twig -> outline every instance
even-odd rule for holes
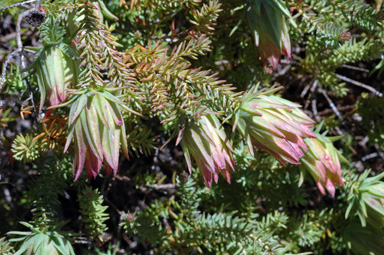
[[[352,84],[366,89],[376,94],[377,96],[382,97],[383,94],[372,87],[368,85],[362,83],[351,79],[347,77],[337,74],[336,75],[338,79],[348,82]]]
[[[17,50],[9,54],[7,59],[3,66],[0,84],[0,91],[5,81],[6,67],[8,66],[9,62],[13,56],[17,53],[20,53],[21,63],[20,62],[21,69],[25,69],[25,58],[23,54],[23,47],[21,39],[21,22],[25,15],[25,14],[29,12],[29,10],[28,10],[19,15],[16,27],[16,37],[15,35],[17,42]],[[26,51],[31,53],[33,51],[27,50]],[[32,1],[36,1],[38,0],[34,0]]]
[[[300,95],[301,98],[305,98],[304,97],[307,93],[310,87],[310,85],[306,85],[301,94]]]
[[[89,242],[89,240],[87,238],[79,236],[75,236],[77,237],[74,237],[74,243],[77,244],[88,244]]]
[[[27,88],[29,91],[29,97],[33,106],[35,115],[35,118],[34,118],[36,126],[37,126],[37,130],[40,131],[40,126],[39,128],[37,117],[38,119],[38,114],[36,113],[38,113],[36,105],[34,101],[32,89],[30,83],[28,79],[26,77],[25,81],[26,79]]]
[[[355,105],[349,105],[345,106],[342,106],[337,109],[340,111],[345,111],[350,110],[355,108]],[[324,110],[318,113],[321,116],[328,115],[332,113],[334,111],[330,109],[325,109],[327,110]]]
[[[284,66],[284,68],[280,69],[280,68],[279,66],[280,71],[279,69],[278,74],[279,76],[283,76],[291,69],[292,65],[290,64],[286,64],[288,65]]]
[[[370,71],[370,70],[363,68],[358,67],[345,64],[343,64],[342,67],[345,68],[353,70],[355,70],[369,73]]]
[[[16,28],[16,38],[18,51],[21,52],[20,57],[20,63],[21,69],[25,69],[25,58],[23,54],[22,53],[23,47],[21,39],[21,24],[22,20],[24,17],[29,11],[29,10],[20,14],[18,17]]]
[[[316,79],[313,84],[310,90],[312,93],[313,93],[318,85],[318,80]]]
[[[308,85],[306,86],[300,95],[300,97],[305,98],[303,97],[307,94],[309,89],[310,89],[310,92],[313,93],[318,84],[318,82],[319,81],[315,80],[312,86]],[[307,96],[310,97],[310,96],[311,95]]]
[[[0,91],[5,81],[5,78],[6,68],[9,63],[10,59],[17,53],[21,53],[20,55],[21,61],[20,66],[21,64],[21,69],[24,69],[25,67],[25,59],[23,54],[22,53],[23,49],[22,46],[20,29],[20,25],[23,18],[26,13],[30,11],[26,11],[19,15],[16,27],[16,34],[17,46],[17,50],[9,54],[7,59],[3,67],[1,79],[0,84]],[[33,0],[35,1],[37,0]]]
[[[19,6],[30,3],[34,2],[38,2],[38,3],[41,1],[37,0],[27,0],[27,1],[16,3],[8,6],[2,7],[0,7],[0,10],[4,10],[10,8]]]
[[[325,90],[319,88],[319,90],[323,95],[325,97],[331,108],[334,112],[338,118],[339,120],[343,122],[343,120],[342,116],[334,104],[325,91]]]
[[[8,57],[3,66],[1,78],[0,85],[0,90],[2,89],[3,85],[5,82],[6,69],[10,61],[15,54],[20,52],[19,48],[18,50],[15,51],[9,54]]]
[[[28,12],[29,14],[29,10],[22,13],[18,16],[18,19],[16,27],[16,37],[18,50],[20,53],[20,65],[22,70],[26,68],[25,57],[23,53],[23,47],[21,39],[20,26],[21,28],[21,22],[24,17]],[[34,103],[33,92],[29,81],[26,77],[25,79],[26,83],[29,92],[29,96],[31,100],[32,104],[34,108],[35,117],[35,121],[37,125],[37,127],[39,127],[37,119],[38,115],[37,114],[37,108],[35,102]],[[25,72],[23,72],[22,75],[24,77]]]
[[[148,188],[151,188],[156,190],[167,189],[175,189],[176,187],[176,185],[174,184],[155,184],[151,185],[147,185]]]
[[[117,206],[108,199],[107,196],[104,196],[104,201],[112,207],[113,207],[114,211],[115,210],[121,217],[123,213],[119,210]]]
[[[37,51],[32,50],[28,49],[23,49],[23,51],[33,54],[37,54]]]
[[[378,152],[374,152],[374,153],[369,154],[361,158],[361,159],[363,162],[368,160],[379,156],[383,157],[384,155],[384,153],[380,152],[376,153]]]
[[[132,181],[129,177],[125,176],[121,176],[117,174],[114,178],[115,179],[119,181],[121,181],[127,183],[131,183]]]
[[[342,116],[332,101],[327,94],[325,90],[324,90],[319,87],[319,89],[318,89],[323,95],[325,97],[331,108],[334,112],[337,117],[341,122],[344,127],[348,130],[349,130],[348,126],[345,123]],[[339,135],[344,135],[340,128],[336,127],[336,130]]]
[[[377,143],[374,145],[375,149],[382,160],[384,160],[384,153],[382,153],[380,148],[378,144]]]
[[[312,110],[314,117],[317,122],[320,122],[320,116],[318,115],[317,106],[317,101],[318,100],[315,99],[311,100],[311,104]]]

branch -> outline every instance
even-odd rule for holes
[[[23,54],[23,47],[21,39],[21,23],[24,17],[29,11],[30,10],[27,10],[19,15],[18,18],[16,28],[16,32],[17,50],[8,55],[8,57],[3,67],[2,72],[0,84],[0,91],[5,81],[5,76],[6,68],[9,63],[10,59],[17,53],[20,53],[20,65],[21,69],[25,69],[26,65],[25,62],[25,58]],[[20,6],[24,4],[35,2],[37,2],[37,7],[40,3],[40,0],[28,0],[23,2],[22,2],[11,5],[4,7],[0,7],[0,10],[2,10],[13,7]]]
[[[3,7],[0,7],[0,10],[4,10],[10,8],[24,5],[25,4],[26,4],[34,2],[38,2],[38,5],[40,1],[38,0],[26,0],[28,1],[21,2],[7,6]]]
[[[319,90],[323,95],[326,99],[329,105],[337,117],[341,122],[343,122],[343,118],[342,116],[332,101],[327,94],[326,91],[320,88],[319,89]]]
[[[15,51],[9,54],[8,57],[3,66],[1,78],[0,85],[0,90],[2,90],[3,85],[5,82],[5,78],[7,65],[8,65],[11,59],[15,54],[20,52],[19,48],[18,50]]]
[[[380,152],[376,153],[378,152],[373,152],[375,153],[372,153],[362,157],[361,159],[362,161],[366,161],[368,160],[379,156],[384,157],[384,153]]]
[[[329,97],[324,89],[318,88],[318,91],[321,92],[326,99],[329,104],[331,108],[334,112],[337,117],[341,122],[344,127],[351,133],[350,128],[346,125],[345,121],[344,121],[342,116],[332,101]],[[339,135],[344,135],[343,131],[338,127],[335,128]]]
[[[360,71],[368,73],[370,72],[370,70],[363,68],[349,65],[345,64],[343,64],[342,67],[345,68],[349,69],[354,70]]]
[[[16,33],[17,47],[18,47],[17,51],[20,52],[20,65],[22,70],[24,70],[26,68],[25,57],[23,53],[23,45],[21,39],[21,35],[20,31],[21,23],[25,15],[31,11],[29,10],[27,10],[19,15],[18,18],[16,28]],[[38,123],[37,118],[37,109],[36,105],[34,101],[32,89],[28,79],[26,78],[25,77],[27,87],[29,91],[29,96],[31,99],[32,104],[34,108],[36,125]],[[23,71],[22,76],[24,78],[25,71],[24,73]]]
[[[25,14],[29,12],[29,10],[20,14],[18,17],[16,28],[16,33],[17,47],[19,52],[23,52],[23,47],[21,39],[21,32],[20,34],[21,27],[20,29],[22,20],[24,18]],[[21,69],[25,69],[25,58],[23,54],[21,53],[20,56],[20,62]]]
[[[378,97],[382,97],[383,95],[383,94],[372,87],[368,85],[362,83],[351,79],[347,77],[337,74],[336,73],[336,77],[340,79],[341,80],[348,82],[352,84],[366,89],[372,92],[378,96]]]

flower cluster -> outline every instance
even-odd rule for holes
[[[127,139],[121,109],[125,105],[110,92],[124,88],[123,82],[131,81],[132,75],[111,43],[107,56],[101,61],[98,55],[79,49],[86,44],[76,45],[80,53],[82,76],[79,82],[80,64],[77,50],[64,43],[61,36],[53,36],[39,53],[32,67],[36,67],[37,79],[41,95],[40,112],[48,96],[51,106],[45,116],[50,116],[52,109],[71,105],[68,120],[68,135],[64,151],[68,150],[73,138],[74,142],[74,170],[75,180],[79,178],[81,172],[85,164],[88,178],[95,177],[101,169],[103,162],[108,174],[112,171],[116,174],[118,167],[120,142],[128,159]],[[340,173],[340,164],[336,149],[325,137],[312,131],[313,120],[300,110],[298,105],[272,94],[278,89],[256,91],[256,87],[242,95],[231,92],[222,93],[231,107],[236,105],[235,111],[228,110],[222,111],[233,115],[233,131],[237,130],[245,140],[252,155],[256,147],[269,153],[284,165],[288,163],[302,165],[309,171],[316,181],[321,193],[325,193],[324,186],[333,196],[335,192],[335,184],[343,185]],[[204,115],[193,120],[180,120],[181,129],[176,143],[181,144],[190,172],[192,167],[192,157],[196,162],[206,184],[210,188],[213,179],[216,183],[220,173],[230,183],[230,170],[235,170],[231,144],[218,117],[211,112]],[[283,52],[289,59],[291,56],[291,47],[288,32],[288,20],[294,25],[291,15],[282,0],[249,0],[247,11],[249,24],[262,61],[268,60],[275,70]],[[103,70],[108,70],[108,79],[118,74],[119,78],[110,79],[109,89],[106,88]],[[92,45],[98,45],[105,41],[101,35],[95,32],[95,41]],[[134,88],[127,94],[140,97],[141,89]],[[70,100],[66,99],[69,90],[76,87],[81,88],[72,91],[74,95]],[[95,14],[93,10],[86,8],[82,10],[90,15]],[[139,80],[145,83],[149,79],[144,77]],[[94,25],[95,31],[103,26]],[[79,33],[85,35],[88,28]],[[79,41],[87,41],[89,37],[85,37]],[[209,88],[201,90],[209,94]],[[187,98],[197,98],[195,94]],[[169,64],[175,66],[173,59]],[[192,72],[197,75],[198,69]],[[215,80],[216,85],[222,83]],[[161,66],[159,61],[155,66]],[[158,72],[154,69],[151,74]],[[99,10],[104,8],[101,4]],[[169,76],[165,79],[169,82]],[[205,72],[200,74],[206,76]],[[86,64],[99,63],[94,65]],[[164,103],[159,106],[164,107]]]
[[[341,175],[340,159],[343,159],[333,145],[330,139],[311,129],[314,121],[299,109],[299,105],[273,95],[279,88],[257,91],[257,88],[253,88],[242,96],[242,100],[233,119],[233,131],[237,130],[242,136],[248,145],[250,152],[254,157],[254,147],[264,150],[276,158],[283,166],[287,163],[302,165],[302,170],[308,170],[315,180],[322,194],[325,194],[324,186],[333,197],[335,193],[335,184],[343,186],[343,181]],[[181,141],[182,146],[189,169],[191,172],[191,157],[194,158],[203,176],[206,185],[210,187],[213,179],[216,183],[220,172],[230,183],[230,169],[235,170],[235,164],[232,157],[232,149],[221,124],[215,115],[209,114],[194,121],[183,124],[178,137],[177,144]]]

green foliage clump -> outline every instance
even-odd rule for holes
[[[29,228],[32,232],[24,232],[12,231],[7,234],[14,235],[20,235],[23,237],[9,239],[12,242],[22,242],[19,250],[14,255],[23,255],[21,254],[30,255],[41,255],[45,254],[62,255],[74,255],[75,253],[70,242],[64,237],[65,233],[62,233],[54,230],[50,230],[46,229],[42,230],[32,227],[34,226],[25,222],[22,222],[23,225]]]
[[[14,141],[12,146],[12,150],[14,158],[17,160],[24,162],[30,162],[36,160],[39,156],[40,158],[40,146],[39,142],[35,140],[33,135],[27,133],[24,137],[21,133]]]
[[[273,234],[283,228],[285,228],[286,218],[278,212],[273,216],[269,216],[260,223],[253,221],[249,221],[235,216],[231,213],[218,213],[208,214],[203,212],[199,209],[202,201],[201,197],[205,191],[197,187],[197,184],[191,177],[183,181],[178,178],[176,185],[176,198],[171,201],[155,201],[150,207],[143,211],[127,215],[123,225],[129,234],[137,234],[139,242],[149,242],[150,244],[158,246],[157,251],[161,253],[167,252],[171,252],[175,254],[182,254],[196,251],[200,253],[211,252],[228,252],[232,254],[239,254],[243,253],[252,254],[283,254],[285,250]]]
[[[0,239],[0,253],[4,255],[12,255],[13,253],[13,247],[11,246],[9,241],[5,239],[5,237],[1,238]]]
[[[109,218],[108,214],[105,212],[108,207],[102,205],[103,201],[103,197],[97,189],[95,190],[88,186],[86,186],[82,191],[78,199],[80,206],[80,213],[82,214],[84,226],[86,233],[92,238],[97,238],[102,242],[102,234],[108,229],[105,223]]]
[[[384,146],[384,136],[383,132],[384,132],[383,126],[384,124],[383,120],[384,100],[382,97],[376,96],[371,97],[364,93],[362,100],[358,104],[358,112],[362,118],[363,126],[367,132],[368,137],[371,144],[378,144],[382,149]]]

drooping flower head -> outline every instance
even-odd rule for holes
[[[384,182],[380,180],[384,178],[384,173],[379,174],[369,178],[370,170],[367,170],[358,177],[353,178],[352,176],[352,181],[346,181],[346,188],[349,188],[348,201],[349,205],[346,211],[345,217],[346,219],[350,217],[353,218],[356,214],[360,220],[362,226],[365,227],[370,225],[377,230],[383,226],[384,222]]]
[[[347,226],[341,234],[348,244],[356,254],[366,254],[367,250],[371,254],[384,254],[384,230],[382,227],[384,223],[384,182],[380,180],[384,178],[384,173],[377,174],[374,176],[370,177],[370,170],[367,170],[359,175],[348,175],[346,179],[345,185],[348,192],[348,207],[345,213],[345,218],[350,220],[353,222]]]
[[[335,193],[335,184],[343,186],[343,182],[341,172],[340,159],[346,161],[333,145],[331,139],[319,133],[319,129],[315,132],[316,138],[305,138],[305,142],[308,146],[309,150],[304,152],[304,156],[301,160],[303,168],[307,170],[312,176],[314,178],[321,193],[325,195],[325,188],[333,197]]]
[[[129,109],[106,89],[92,90],[94,89],[87,89],[82,91],[70,101],[57,107],[71,104],[68,122],[69,126],[68,132],[68,136],[64,151],[67,151],[74,137],[74,151],[73,170],[76,181],[79,177],[85,164],[88,178],[96,177],[103,163],[108,175],[113,171],[116,176],[118,168],[120,144],[122,145],[124,154],[128,159],[128,151],[127,140],[124,121],[121,112],[121,108]]]
[[[278,88],[267,90],[263,89],[257,92],[257,88],[254,88],[243,95],[243,101],[235,116],[233,128],[238,130],[247,143],[252,156],[253,154],[253,146],[266,151],[276,158],[278,161],[284,165],[288,162],[294,164],[300,164],[300,157],[304,156],[303,150],[309,150],[303,139],[304,137],[312,138],[317,137],[311,130],[313,121],[299,109],[299,105],[273,95]]]
[[[289,58],[291,57],[291,45],[288,30],[287,19],[295,26],[296,26],[290,14],[283,1],[279,0],[250,0],[247,11],[248,17],[248,21],[252,34],[254,40],[263,63],[265,64],[266,58],[275,70],[279,62],[282,53]]]
[[[77,83],[79,72],[79,63],[77,59],[77,53],[75,49],[63,43],[58,43],[60,44],[46,46],[41,51],[32,67],[34,67],[37,75],[37,81],[41,95],[39,111],[40,113],[47,97],[48,97],[50,106],[54,106],[64,102],[67,97],[67,88],[74,87]]]
[[[180,142],[185,156],[189,171],[191,174],[192,164],[191,156],[195,160],[200,171],[207,186],[211,188],[212,178],[217,184],[219,173],[221,173],[230,184],[230,169],[235,170],[235,164],[232,155],[233,150],[227,138],[221,123],[215,115],[210,114],[205,116],[201,116],[197,121],[192,121],[182,124],[182,128],[180,131],[176,144]]]
[[[28,14],[38,13],[39,17],[37,23],[44,21],[39,18],[47,17],[44,23],[40,30],[43,42],[43,47],[36,55],[32,64],[23,71],[33,70],[33,75],[36,75],[40,96],[40,102],[39,113],[41,112],[44,105],[48,98],[50,106],[55,106],[65,102],[68,94],[67,89],[74,88],[78,83],[80,72],[80,60],[78,52],[75,47],[68,44],[68,37],[65,37],[65,31],[59,26],[56,25],[57,21],[53,16],[44,14],[44,8],[33,11]],[[45,116],[48,117],[52,112],[52,110],[48,110]],[[33,16],[32,18],[32,23],[36,23],[36,20],[33,21]],[[38,26],[41,24],[33,24]]]

